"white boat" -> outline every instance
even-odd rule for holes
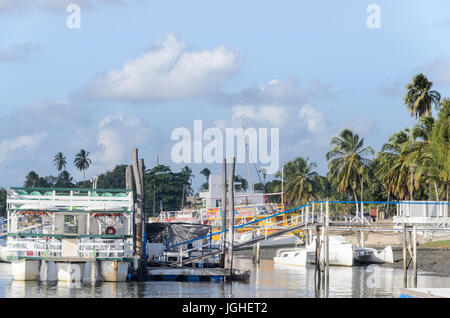
[[[343,236],[329,236],[329,265],[346,266],[352,266],[356,263],[384,263],[386,262],[393,263],[393,255],[391,246],[386,247],[385,249],[381,251],[371,248],[356,247],[349,243],[348,244]],[[312,243],[304,247],[285,249],[279,249],[274,258],[274,263],[279,264],[304,266],[315,262],[316,247],[315,240],[313,237]],[[324,256],[324,247],[322,243],[320,253],[321,261]]]

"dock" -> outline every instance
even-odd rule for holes
[[[146,275],[144,275],[146,281],[158,280],[187,281],[193,282],[204,281],[222,282],[231,280],[238,281],[247,281],[250,275],[250,271],[241,271],[234,269],[233,270],[222,268],[197,268],[183,267],[179,268],[167,267],[147,267]]]

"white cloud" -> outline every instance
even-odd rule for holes
[[[300,119],[304,119],[306,122],[307,128],[309,132],[314,133],[319,133],[324,131],[327,127],[327,123],[325,118],[323,114],[315,108],[309,104],[305,104],[307,105],[302,106],[299,113],[299,117]]]
[[[139,0],[129,1],[121,0],[57,0],[0,0],[0,11],[22,10],[29,9],[27,10],[36,9],[56,12],[60,12],[66,15],[66,9],[68,5],[75,3],[79,5],[82,9],[89,8],[89,9],[97,5],[104,4],[124,5],[124,4],[141,1]]]
[[[25,42],[5,49],[0,49],[0,62],[19,62],[28,61],[28,55],[34,51],[38,50],[40,48],[37,44],[29,42]]]
[[[332,91],[330,86],[316,79],[311,81],[306,85],[301,85],[300,81],[294,77],[290,77],[284,80],[274,79],[270,81],[266,85],[250,88],[242,91],[237,98],[239,104],[262,105],[286,105],[297,106],[307,102],[311,99],[317,97],[336,98],[336,93]]]
[[[152,136],[152,130],[148,128],[142,123],[140,119],[124,113],[108,116],[99,121],[98,127],[97,142],[98,150],[92,154],[93,166],[94,170],[101,171],[112,168],[117,164],[121,164],[128,161],[131,155],[131,148],[140,146],[147,142]]]
[[[222,45],[208,50],[193,52],[188,51],[188,44],[169,33],[164,41],[135,59],[126,61],[121,69],[112,70],[105,74],[100,74],[88,83],[83,92],[90,98],[96,99],[143,100],[162,100],[188,98],[201,96],[216,92],[225,81],[239,70],[239,58],[237,53],[229,50]]]
[[[437,58],[436,58],[429,63],[425,66],[425,72],[433,75],[429,77],[430,82],[431,81],[438,85],[450,85],[450,56],[442,56]]]
[[[242,105],[237,105],[232,108],[232,121],[251,119],[264,123],[268,123],[274,127],[278,127],[282,125],[286,122],[288,118],[288,114],[286,108],[281,106],[267,106],[269,105],[259,107]]]
[[[15,152],[19,150],[24,151],[34,150],[38,148],[42,142],[48,135],[45,133],[38,133],[36,134],[28,135],[24,135],[11,139],[3,140],[0,144],[0,164],[6,161],[11,153]]]

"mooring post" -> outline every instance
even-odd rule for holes
[[[228,248],[227,267],[230,271],[230,275],[232,274],[233,264],[233,256],[234,234],[234,184],[235,162],[235,158],[233,157],[230,161],[230,171],[228,184],[229,202],[229,230],[229,241]]]
[[[321,262],[322,286],[325,286],[325,271],[326,257],[325,252],[326,248],[325,245],[325,234],[326,230],[324,229],[326,228],[325,223],[322,225],[321,234],[321,248],[320,246]]]
[[[404,280],[404,288],[407,288],[407,240],[406,225],[407,224],[403,223],[403,234],[402,238],[403,244],[403,262]]]
[[[326,205],[326,213],[325,232],[325,288],[328,289],[329,283],[329,203],[327,200]]]
[[[255,264],[259,264],[260,262],[260,242],[257,242],[257,243],[253,245],[253,257],[252,257],[254,265]],[[258,229],[256,233],[258,237],[260,234],[260,229]]]
[[[226,249],[225,249],[227,233],[225,232],[226,228],[226,221],[227,215],[226,217],[227,212],[226,205],[227,182],[226,179],[227,175],[226,168],[226,160],[224,157],[222,167],[222,186],[221,209],[222,225],[221,230],[223,231],[221,240],[222,242],[222,248],[221,267],[224,268],[225,266]]]
[[[135,205],[136,199],[135,194],[136,194],[133,188],[133,173],[132,166],[128,165],[126,166],[125,175],[126,185],[126,189],[131,190],[133,194],[133,208]],[[129,222],[131,223],[129,227],[130,229],[131,227],[131,231],[133,238],[133,252],[135,256],[136,254],[136,241],[135,220],[136,219],[135,214],[136,212],[134,208],[133,214],[131,219]]]
[[[318,224],[316,227],[316,239],[315,258],[315,275],[316,298],[317,296],[317,291],[320,290],[322,275],[320,263],[321,263],[320,258],[320,246],[321,248],[320,241],[320,227]]]
[[[135,219],[136,227],[135,231],[136,233],[136,255],[138,262],[138,281],[143,281],[143,264],[142,260],[143,250],[142,246],[143,240],[143,228],[142,224],[143,210],[143,180],[141,179],[142,175],[140,171],[140,166],[138,158],[138,149],[133,147],[132,152],[132,163],[134,179],[136,191],[136,202],[137,200],[136,209]]]
[[[413,276],[414,282],[414,288],[417,288],[417,228],[415,225],[413,228],[413,268],[414,272]]]

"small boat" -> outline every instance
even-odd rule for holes
[[[368,263],[384,263],[386,262],[393,263],[393,255],[391,246],[386,247],[384,250],[379,251],[372,248],[356,247],[349,243],[348,244],[343,236],[329,236],[329,264],[339,266],[354,266],[355,264]],[[304,247],[285,249],[279,249],[274,258],[274,263],[288,265],[297,265],[304,266],[307,264],[313,264],[315,261],[316,246],[314,237],[312,243]],[[321,261],[324,256],[324,247],[322,243],[320,253]]]

